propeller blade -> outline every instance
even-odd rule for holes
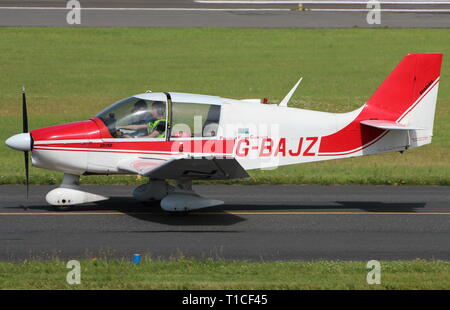
[[[28,151],[25,151],[24,154],[25,173],[26,185],[26,198],[28,201],[29,191],[29,160]]]
[[[22,109],[23,129],[23,133],[28,133],[28,123],[27,108],[26,99],[25,86],[23,86],[22,93]],[[28,201],[29,193],[29,156],[28,151],[24,151],[24,159],[25,171],[26,191],[26,198]]]
[[[27,110],[26,99],[25,88],[23,85],[22,96],[22,109],[23,127],[23,132],[26,133],[28,132],[28,123]]]

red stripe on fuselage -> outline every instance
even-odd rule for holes
[[[90,150],[73,148],[73,149],[56,148],[36,147],[32,149],[35,150],[41,150],[56,151],[77,152],[85,152],[114,153],[131,154],[162,155],[180,155],[184,153],[171,153],[165,152],[167,153],[155,152],[150,152],[152,151],[144,152],[132,151],[124,150],[120,151],[112,150],[98,150],[94,149]]]
[[[156,153],[164,155],[188,153],[226,154],[232,154],[234,146],[234,139],[228,139],[226,140],[188,140],[166,141],[135,141],[113,142],[89,142],[87,139],[86,142],[68,143],[64,143],[60,142],[56,143],[43,143],[39,144],[39,141],[35,141],[34,148],[37,149],[56,150],[55,149],[67,151],[77,151],[78,148],[80,151],[103,152],[130,153]]]

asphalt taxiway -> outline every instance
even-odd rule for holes
[[[195,187],[196,191],[206,197],[224,200],[224,205],[199,211],[183,216],[166,214],[155,204],[144,205],[131,198],[132,186],[85,186],[85,190],[112,197],[107,201],[75,207],[71,212],[57,212],[44,202],[45,195],[53,186],[31,186],[29,200],[25,201],[25,186],[0,186],[0,260],[45,259],[56,257],[71,259],[96,256],[126,258],[138,253],[160,258],[183,256],[206,258],[259,260],[311,260],[322,259],[347,260],[450,259],[450,187],[393,186],[243,186],[205,185]]]
[[[204,1],[182,0],[167,1],[159,0],[135,0],[131,1],[117,0],[79,0],[81,7],[80,24],[68,24],[66,17],[70,11],[66,7],[67,1],[49,0],[20,1],[16,0],[0,0],[0,26],[52,26],[75,27],[240,27],[263,28],[348,28],[352,27],[371,28],[383,27],[402,28],[450,28],[450,1],[433,1],[434,5],[406,4],[381,4],[381,24],[367,24],[367,5],[329,4],[319,1],[315,4],[304,4],[305,10],[299,10],[296,3],[273,4],[241,3],[237,2],[225,3],[218,1]]]

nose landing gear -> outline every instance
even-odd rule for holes
[[[80,190],[79,180],[80,175],[64,174],[64,178],[62,184],[57,188],[47,193],[46,197],[46,201],[50,204],[54,206],[61,211],[65,211],[70,210],[71,206],[84,203],[100,201],[109,199],[103,196],[86,192]]]

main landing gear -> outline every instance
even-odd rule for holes
[[[192,210],[220,205],[223,204],[223,201],[205,198],[193,191],[192,186],[192,180],[178,180],[175,186],[169,184],[163,180],[149,180],[149,182],[139,186],[134,190],[133,195],[138,201],[148,202],[160,200],[160,204],[162,209],[168,212],[186,212]]]
[[[223,204],[223,201],[205,198],[193,191],[192,186],[192,180],[177,180],[176,185],[170,185],[164,180],[149,180],[148,183],[141,185],[134,189],[133,194],[134,198],[143,202],[153,202],[160,201],[160,205],[163,210],[173,213],[184,212]],[[70,210],[71,206],[86,203],[106,200],[109,198],[103,196],[87,192],[80,190],[79,179],[80,175],[64,174],[64,178],[62,184],[57,188],[49,192],[46,196],[46,201],[50,204],[54,206],[59,210],[64,211]]]

